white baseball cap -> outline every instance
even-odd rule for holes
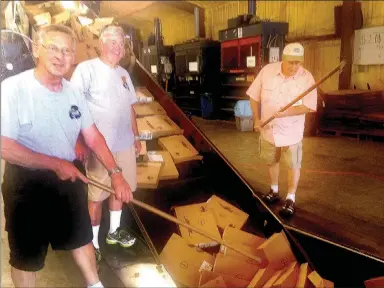
[[[299,43],[291,43],[287,45],[286,45],[283,51],[283,54],[282,59],[286,61],[297,61],[304,62],[304,47]]]

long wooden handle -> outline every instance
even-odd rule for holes
[[[338,71],[343,69],[343,68],[346,64],[346,60],[344,60],[338,64],[333,70],[328,73],[315,83],[302,93],[289,103],[285,106],[279,110],[279,112],[283,112],[290,107],[300,100],[320,85]],[[272,116],[263,123],[261,125],[262,128],[276,118],[274,117],[276,116]]]
[[[217,238],[198,228],[192,226],[186,223],[181,221],[175,217],[172,216],[154,207],[140,201],[132,198],[131,202],[136,205],[159,216],[164,218],[179,225],[183,226],[188,229],[200,234],[212,240],[245,256],[254,260],[261,265],[262,261],[261,258],[240,250],[230,244],[229,244],[222,240]],[[113,189],[98,182],[88,177],[89,184],[93,185],[111,194],[115,194]]]

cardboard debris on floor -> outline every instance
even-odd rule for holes
[[[228,275],[226,275],[219,273],[211,271],[201,271],[200,276],[199,287],[203,287],[203,285],[221,276],[226,286],[229,287],[238,288],[247,287],[248,283],[248,281],[241,279],[238,278],[234,276]]]
[[[179,177],[179,173],[177,169],[169,152],[167,151],[148,151],[147,155],[145,156],[145,160],[149,162],[158,162],[163,163],[160,173],[159,180],[169,180],[178,179]]]
[[[159,178],[160,172],[162,165],[161,163],[149,162],[147,163],[138,163],[136,164],[137,178],[137,187],[140,188],[154,189],[158,187]]]
[[[194,204],[175,207],[175,215],[179,220],[202,230],[208,234],[218,239],[222,239],[218,229],[214,218],[211,212],[206,209],[205,203],[201,203],[199,204]],[[188,229],[182,226],[179,226],[180,232],[182,237],[189,243],[193,245],[197,246],[201,248],[205,247],[209,247],[218,245],[217,242],[198,233],[194,231]]]
[[[222,229],[224,229],[229,226],[236,228],[241,229],[248,219],[249,215],[241,210],[220,198],[214,195],[207,201],[207,208],[212,211],[218,226]]]
[[[308,278],[313,287],[318,288],[332,288],[334,287],[334,283],[328,280],[321,277],[317,272],[318,271],[312,271],[308,276]]]
[[[190,142],[186,139],[184,135],[173,135],[175,136],[163,137],[159,138],[158,141],[159,144],[162,148],[170,153],[172,157],[175,164],[189,161],[198,160],[202,160],[203,158]]]
[[[134,110],[138,118],[139,117],[143,117],[157,115],[165,115],[167,114],[163,107],[157,102],[155,100],[154,102],[146,103],[137,103],[133,105]]]
[[[287,268],[281,275],[273,285],[273,287],[280,287],[278,288],[287,287],[295,287],[296,284],[298,279],[299,271],[299,266],[297,262],[292,262]]]
[[[296,288],[305,288],[309,287],[309,282],[308,275],[312,272],[310,267],[308,263],[304,263],[300,265],[298,278],[296,286]]]
[[[261,288],[273,277],[276,272],[276,270],[271,266],[267,266],[267,267],[260,269],[257,272],[247,287],[250,288]]]
[[[140,86],[135,88],[137,100],[140,103],[147,103],[155,101],[153,96],[148,90],[146,87],[142,87]]]
[[[197,287],[199,284],[200,276],[200,272],[206,268],[209,272],[212,268],[214,263],[214,256],[206,252],[201,251],[199,248],[190,246],[188,242],[177,234],[173,234],[168,241],[159,256],[162,263],[175,281],[180,283],[188,287]]]
[[[149,116],[136,119],[141,140],[149,140],[161,137],[173,135],[182,134],[183,130],[174,123],[168,116],[164,115],[155,115],[153,116]]]

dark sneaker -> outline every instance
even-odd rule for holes
[[[294,214],[295,208],[295,204],[291,199],[287,199],[284,204],[280,212],[283,216],[290,216]]]
[[[277,193],[273,192],[272,188],[269,193],[263,197],[263,199],[266,203],[271,204],[272,204],[280,200],[280,198],[279,193]]]
[[[117,242],[121,246],[125,248],[128,248],[134,245],[136,241],[136,238],[131,235],[130,234],[130,233],[123,229],[117,229],[116,231],[112,233],[108,233],[106,240],[107,243],[110,244],[117,244]]]

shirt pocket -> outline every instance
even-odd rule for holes
[[[299,81],[293,81],[289,83],[286,88],[286,95],[289,97],[287,97],[289,100],[287,104],[292,101],[297,97],[303,92],[304,92],[303,85],[301,85]],[[303,101],[303,99],[301,99],[294,104],[292,105],[295,106],[302,105]]]
[[[272,79],[267,81],[266,81],[262,84],[261,95],[262,103],[266,104],[269,103],[274,103],[275,101],[276,89],[277,91],[278,85],[276,79]]]

